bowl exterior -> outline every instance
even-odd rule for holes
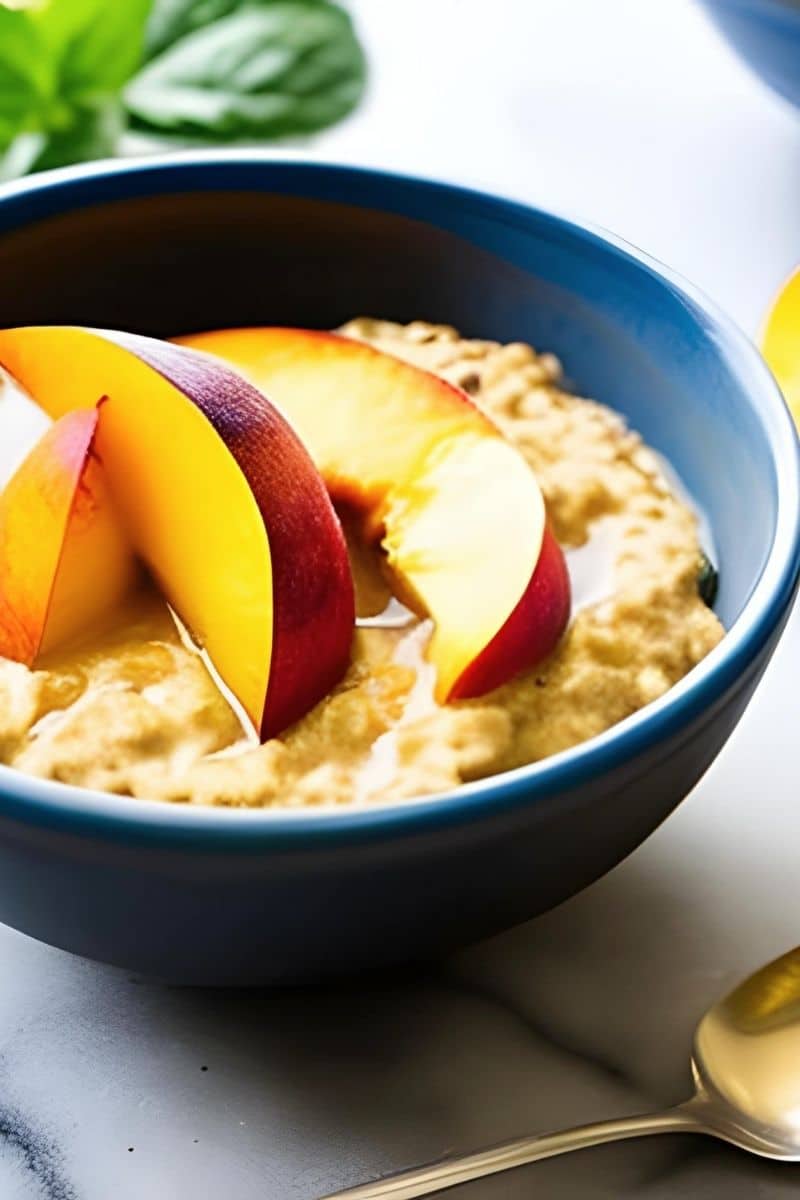
[[[800,6],[788,0],[701,0],[713,21],[739,55],[764,82],[790,102],[800,108]]]
[[[774,649],[797,589],[800,561],[797,444],[773,383],[745,339],[656,265],[615,241],[546,213],[470,191],[377,172],[248,156],[197,156],[185,161],[84,168],[0,190],[0,274],[20,282],[14,294],[0,295],[0,323],[68,320],[129,327],[145,306],[154,323],[142,332],[165,333],[215,322],[277,319],[260,307],[273,302],[299,323],[330,325],[359,310],[454,321],[475,334],[528,340],[563,354],[577,385],[620,408],[677,466],[708,512],[723,564],[720,611],[733,630],[707,661],[662,700],[574,752],[429,800],[355,813],[236,813],[97,796],[0,769],[0,920],[54,946],[174,982],[209,985],[284,984],[430,958],[534,916],[576,893],[632,852],[694,787],[737,723]],[[280,290],[263,287],[270,271],[284,283]],[[240,207],[231,221],[222,192]],[[115,208],[134,197],[144,208]]]
[[[579,787],[559,789],[505,811],[489,812],[456,827],[446,823],[380,841],[347,840],[334,846],[311,839],[304,848],[208,853],[197,847],[143,844],[90,834],[37,829],[19,820],[0,819],[0,913],[4,922],[44,942],[174,983],[223,986],[296,984],[358,971],[430,959],[535,916],[583,889],[637,847],[693,788],[717,754],[741,716],[777,640],[778,629],[743,679],[690,727]]]

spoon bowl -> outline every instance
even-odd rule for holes
[[[662,1113],[640,1115],[507,1142],[469,1155],[448,1158],[337,1193],[326,1200],[414,1200],[460,1184],[571,1151],[625,1139],[665,1133],[695,1133],[715,1137],[762,1157],[800,1163],[800,946],[761,969],[708,1011],[696,1029],[692,1059],[695,1095],[681,1105]]]
[[[715,1126],[708,1130],[743,1148],[768,1157],[800,1162],[800,947],[758,971],[707,1013],[697,1028],[693,1056],[693,1069],[698,1099],[697,1112]]]

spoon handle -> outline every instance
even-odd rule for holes
[[[575,1150],[624,1139],[676,1132],[706,1132],[693,1115],[690,1104],[658,1114],[641,1115],[582,1126],[557,1133],[549,1133],[505,1142],[468,1155],[451,1157],[385,1177],[373,1182],[340,1191],[321,1200],[412,1200],[496,1173]]]

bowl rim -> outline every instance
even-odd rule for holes
[[[777,479],[777,508],[773,541],[764,566],[737,619],[709,655],[661,697],[590,740],[545,759],[437,794],[388,803],[306,808],[227,808],[124,797],[28,776],[12,767],[0,766],[0,816],[26,825],[123,841],[189,847],[212,854],[219,851],[309,850],[316,844],[378,840],[392,834],[410,836],[472,822],[572,789],[662,743],[709,710],[745,673],[787,613],[800,577],[800,446],[792,419],[767,365],[745,334],[699,289],[653,257],[596,224],[478,188],[418,175],[299,154],[236,149],[187,152],[132,161],[107,160],[57,170],[0,186],[0,235],[4,230],[3,213],[15,199],[48,198],[52,216],[71,210],[58,199],[81,185],[122,181],[117,198],[158,192],[157,182],[170,183],[170,191],[197,189],[173,186],[208,168],[225,170],[224,190],[238,190],[228,174],[238,166],[245,174],[263,171],[264,186],[271,176],[308,179],[310,197],[330,200],[343,183],[372,180],[388,188],[403,187],[525,227],[532,218],[572,241],[617,255],[667,289],[683,303],[743,385],[768,440]]]

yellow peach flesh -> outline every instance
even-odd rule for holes
[[[271,653],[272,573],[269,543],[260,513],[243,473],[200,410],[172,384],[136,356],[89,330],[31,328],[0,331],[0,362],[52,417],[94,406],[105,397],[96,447],[133,544],[152,570],[164,592],[257,726],[263,713]]]
[[[501,438],[463,437],[441,445],[429,454],[422,473],[398,495],[393,494],[383,517],[386,533],[383,543],[391,570],[420,598],[419,606],[433,618],[435,627],[429,651],[431,660],[437,664],[436,698],[447,699],[467,664],[475,660],[521,599],[541,549],[545,520],[544,505],[538,487],[530,488],[530,473],[524,461]],[[520,519],[509,524],[509,498],[514,497]]]
[[[109,494],[100,464],[92,455],[98,420],[96,410],[67,415],[47,431],[18,469],[0,496],[0,655],[31,665],[43,654],[82,634],[122,600],[137,576],[133,553]]]
[[[75,498],[59,562],[40,650],[42,655],[92,630],[105,617],[114,611],[137,581],[139,574],[130,542],[114,503],[100,461],[90,453]]]
[[[437,698],[451,698],[467,669],[486,652],[502,661],[507,651],[502,635],[526,595],[539,559],[545,531],[545,508],[535,477],[518,452],[463,392],[432,375],[357,342],[336,335],[302,330],[264,328],[220,331],[185,336],[175,341],[218,356],[237,368],[284,412],[305,442],[333,497],[361,510],[368,537],[380,538],[402,599],[432,617],[436,628],[429,654],[437,669]],[[565,571],[553,574],[553,587],[562,594],[551,625],[555,642],[568,617],[569,589]],[[509,677],[529,663],[509,660],[491,678]],[[519,656],[521,640],[516,630],[513,654]],[[535,610],[525,617],[535,624]]]

